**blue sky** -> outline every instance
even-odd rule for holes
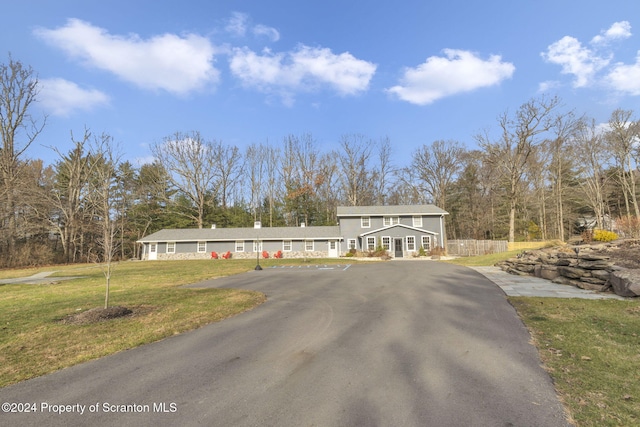
[[[443,1],[416,0],[391,2],[274,0],[270,1],[150,1],[22,0],[3,5],[0,41],[4,64],[9,55],[36,70],[42,87],[36,112],[48,115],[46,128],[26,154],[50,162],[58,158],[51,146],[64,153],[72,147],[70,133],[80,136],[86,126],[95,134],[109,133],[120,146],[124,157],[136,164],[151,160],[149,145],[177,132],[199,131],[203,137],[243,147],[256,143],[278,144],[287,135],[311,134],[322,151],[336,148],[342,135],[359,134],[376,141],[387,136],[393,145],[395,165],[406,166],[414,149],[440,139],[453,139],[475,149],[474,135],[487,129],[497,131],[497,116],[543,94],[559,95],[566,107],[605,123],[615,107],[640,111],[640,1],[551,0]]]

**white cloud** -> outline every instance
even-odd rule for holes
[[[245,37],[249,30],[255,37],[265,37],[272,42],[277,42],[280,38],[280,34],[275,28],[260,24],[254,25],[252,26],[250,17],[247,14],[239,12],[233,12],[225,27],[225,31],[236,37]]]
[[[233,12],[231,17],[225,27],[226,31],[238,37],[242,37],[246,34],[247,28],[248,15],[243,13],[237,12]]]
[[[544,81],[539,84],[538,91],[539,93],[543,93],[556,89],[561,86],[560,82],[556,81]]]
[[[607,49],[610,42],[627,38],[631,36],[631,24],[627,21],[620,21],[613,24],[591,40],[589,46],[584,46],[577,38],[566,36],[548,46],[547,51],[541,54],[546,61],[561,66],[561,73],[575,76],[572,85],[577,88],[588,87],[599,81],[602,76],[599,72],[609,67],[613,56]]]
[[[594,51],[584,46],[576,39],[570,36],[566,36],[558,41],[548,46],[547,52],[542,54],[545,59],[549,62],[561,65],[562,68],[561,73],[575,75],[573,87],[584,87],[590,84],[596,72],[607,66],[610,60],[606,58],[599,57]]]
[[[174,94],[183,95],[211,84],[217,83],[219,79],[219,71],[213,67],[213,57],[215,50],[208,39],[191,33],[181,36],[166,34],[155,36],[145,40],[134,34],[126,36],[111,35],[106,30],[77,19],[69,19],[65,26],[55,29],[38,29],[34,33],[48,43],[66,52],[70,57],[82,61],[85,65],[110,72],[124,80],[146,89],[156,90],[160,89]]]
[[[426,105],[444,97],[460,93],[469,92],[484,87],[496,85],[511,77],[515,70],[515,66],[508,62],[503,62],[501,56],[493,55],[487,60],[482,59],[472,52],[462,50],[444,49],[444,57],[433,56],[428,58],[425,62],[414,68],[406,68],[399,84],[386,90],[403,100],[418,105]]]
[[[258,36],[262,36],[266,37],[273,42],[280,40],[280,35],[278,31],[274,28],[259,24],[254,27],[253,30],[254,35]]]
[[[631,24],[627,21],[621,21],[619,22],[615,22],[609,29],[602,31],[600,35],[595,36],[591,41],[592,44],[599,44],[606,43],[612,40],[629,38],[631,35]]]
[[[635,96],[640,95],[640,52],[639,50],[635,64],[627,65],[620,63],[614,64],[611,71],[606,78],[607,81],[615,90]]]
[[[257,54],[246,47],[235,49],[230,60],[230,68],[232,72],[245,86],[257,88],[265,93],[276,93],[289,103],[292,101],[295,92],[310,92],[324,86],[328,87],[343,95],[355,95],[368,89],[369,83],[377,68],[375,64],[356,58],[347,52],[336,55],[326,48],[314,48],[302,45],[295,50],[287,53],[273,53],[267,49],[261,54]]]
[[[66,117],[79,110],[91,110],[97,107],[109,104],[109,97],[102,92],[94,89],[84,89],[72,82],[59,78],[39,79],[39,100],[45,110],[53,115]]]

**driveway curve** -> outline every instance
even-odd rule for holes
[[[306,268],[272,268],[205,282],[196,286],[231,287],[263,291],[269,299],[263,305],[247,313],[181,335],[0,389],[0,403],[31,405],[28,413],[0,413],[0,425],[97,426],[406,426],[569,426],[548,374],[542,369],[535,347],[531,345],[529,333],[499,287],[472,269],[436,262],[393,262],[343,266],[310,266]]]

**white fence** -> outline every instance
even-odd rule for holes
[[[472,256],[489,254],[494,253],[506,252],[508,249],[508,242],[505,240],[449,240],[447,243],[447,254],[454,256]]]

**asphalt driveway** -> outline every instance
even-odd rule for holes
[[[0,400],[29,413],[0,413],[0,425],[95,426],[107,425],[130,426],[486,426],[559,426],[568,425],[550,379],[541,366],[528,332],[498,286],[469,268],[434,262],[386,262],[337,268],[269,269],[206,282],[198,286],[230,287],[259,290],[267,294],[268,301],[254,310],[201,329],[12,386],[0,390]]]

